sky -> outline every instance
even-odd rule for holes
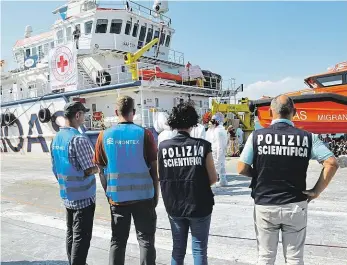
[[[185,60],[202,68],[222,75],[224,79],[235,78],[237,84],[243,83],[245,92],[238,95],[256,98],[264,95],[273,96],[281,93],[305,88],[303,79],[309,75],[324,72],[331,66],[343,61],[347,61],[347,2],[250,2],[180,1],[175,2],[169,1],[169,12],[175,32],[172,42],[172,49],[184,52]],[[51,1],[5,1],[1,0],[1,59],[12,60],[12,47],[17,39],[23,38],[25,25],[31,25],[33,29],[33,34],[48,30],[57,18],[51,11],[65,2]]]

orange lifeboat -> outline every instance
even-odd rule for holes
[[[163,79],[177,81],[175,82],[180,82],[182,81],[182,77],[180,75],[170,74],[172,73],[162,72],[161,70],[157,65],[155,69],[141,69],[139,70],[139,74],[142,78],[144,80],[152,80],[156,77],[157,78]]]
[[[322,74],[311,76],[305,79],[305,83],[309,86],[309,89],[288,93],[286,95],[290,96],[294,101],[297,112],[293,120],[296,127],[315,133],[328,133],[347,133],[347,62],[343,62],[338,64],[327,72]],[[250,102],[250,108],[252,112],[255,108],[259,122],[262,127],[268,127],[271,123],[271,118],[269,109],[272,98],[263,98]]]

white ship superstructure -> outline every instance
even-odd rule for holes
[[[135,99],[137,112],[135,122],[154,131],[154,135],[163,129],[157,124],[158,116],[169,111],[180,102],[189,100],[194,101],[201,115],[209,110],[209,97],[229,97],[235,90],[235,80],[223,82],[220,75],[200,69],[200,67],[185,60],[183,53],[171,49],[171,43],[175,32],[170,18],[165,15],[168,10],[168,1],[155,1],[153,7],[149,8],[131,1],[114,1],[106,3],[84,0],[72,0],[52,12],[60,16],[49,31],[34,35],[35,31],[30,25],[25,28],[25,38],[17,41],[12,49],[18,69],[1,73],[1,152],[49,152],[49,144],[55,134],[64,123],[62,110],[65,103],[73,100],[83,102],[91,111],[83,129],[93,142],[99,131],[116,123],[115,106],[116,98],[121,95],[129,95]],[[223,88],[222,84],[229,84]]]

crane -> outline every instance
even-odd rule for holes
[[[129,69],[132,75],[132,79],[134,80],[138,80],[139,76],[138,71],[138,66],[137,62],[142,55],[153,47],[159,40],[159,38],[155,38],[140,49],[134,53],[131,53],[129,52],[124,56],[125,64],[129,66]]]
[[[213,115],[218,112],[225,114],[229,113],[233,113],[240,121],[243,125],[244,126],[243,131],[245,131],[245,138],[246,140],[248,136],[254,129],[254,116],[252,112],[250,111],[249,106],[249,102],[248,98],[242,98],[242,99],[239,104],[233,104],[219,103],[215,100],[213,98],[212,103],[212,107],[211,111],[212,115]],[[244,113],[241,116],[240,113]]]

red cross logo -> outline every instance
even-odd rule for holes
[[[63,72],[65,71],[65,66],[68,66],[68,61],[63,59],[65,58],[61,55],[59,59],[59,63],[58,61],[57,63],[58,68],[60,68],[62,73]]]

